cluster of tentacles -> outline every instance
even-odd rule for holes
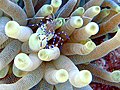
[[[0,0],[0,47],[1,51],[0,56],[0,90],[26,90],[30,89],[34,86],[33,90],[43,89],[44,90],[54,90],[52,89],[59,90],[93,90],[90,86],[91,81],[106,84],[120,88],[120,70],[118,69],[111,72],[105,70],[103,66],[105,65],[106,61],[102,59],[98,67],[96,63],[90,63],[106,55],[110,52],[120,47],[120,30],[119,26],[120,20],[119,21],[120,13],[120,7],[117,3],[116,4],[117,0],[89,0],[83,7],[79,7],[80,0],[68,0],[66,4],[60,8],[62,4],[62,0],[53,0],[48,4],[45,3],[46,0]],[[98,45],[92,40],[97,39],[97,38],[102,36],[106,35],[105,40]],[[112,38],[108,36],[109,33],[116,33]]]

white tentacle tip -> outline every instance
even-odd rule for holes
[[[73,26],[71,27],[80,28],[83,24],[83,19],[79,16],[74,16],[72,18],[71,16],[70,24]]]
[[[76,74],[74,81],[76,83],[72,83],[74,84],[72,85],[78,88],[80,88],[86,86],[90,84],[92,80],[92,75],[90,71],[86,70],[84,70],[80,71],[80,72]]]
[[[20,32],[20,30],[18,29],[20,25],[15,21],[11,21],[7,22],[7,24],[5,26],[5,34],[9,37],[13,38],[17,38]]]
[[[95,49],[96,48],[96,44],[92,41],[88,41],[85,45],[89,53]]]
[[[56,78],[58,82],[62,83],[67,81],[69,76],[67,71],[63,69],[61,69],[57,71],[56,74]]]
[[[43,49],[38,52],[38,56],[41,60],[46,61],[50,61],[56,59],[60,56],[60,51],[58,47],[53,47],[55,48],[47,49]]]
[[[32,62],[27,54],[23,53],[20,53],[15,57],[14,62],[15,66],[19,69],[25,71],[31,71],[31,67],[32,65],[33,67]]]
[[[119,83],[120,81],[120,70],[116,70],[112,72],[111,75],[112,78],[115,82]]]
[[[51,5],[54,7],[60,7],[61,3],[62,5],[62,0],[51,0]]]
[[[49,14],[53,12],[53,8],[52,5],[50,5],[46,4],[42,6],[41,9],[44,13]],[[46,12],[45,13],[45,11],[46,11]]]
[[[80,71],[80,73],[81,81],[86,84],[89,84],[92,80],[92,75],[90,71],[86,70],[84,70]]]
[[[99,13],[101,9],[100,6],[94,6],[92,7],[96,10],[95,11]]]
[[[89,23],[85,26],[85,30],[91,35],[94,35],[98,33],[99,29],[98,23],[97,25],[95,22],[91,22]]]

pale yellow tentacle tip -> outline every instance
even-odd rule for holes
[[[41,7],[43,11],[47,14],[50,13],[48,14],[53,13],[53,9],[52,5],[45,4],[45,5],[42,6],[44,7]],[[45,12],[46,11],[48,12]]]
[[[58,47],[53,47],[55,48],[47,49],[43,49],[38,52],[38,56],[41,60],[46,61],[50,61],[56,59],[60,56],[60,51]]]
[[[23,53],[20,53],[15,57],[14,62],[15,66],[19,69],[25,71],[31,71],[31,66],[33,66],[32,62],[27,54]]]
[[[84,14],[85,10],[83,7],[79,7],[70,15],[73,16],[82,16]]]
[[[120,70],[116,70],[112,72],[111,75],[112,78],[115,82],[119,83],[120,81]]]
[[[60,7],[61,3],[62,5],[62,0],[51,0],[51,5],[55,7]]]
[[[96,48],[96,44],[92,41],[88,41],[85,45],[85,46],[89,52],[90,53],[92,51]]]
[[[47,53],[47,49],[43,49],[38,52],[38,56],[41,60],[45,61],[49,61],[49,54],[51,53]]]
[[[83,70],[78,73],[76,73],[74,80],[75,81],[70,81],[73,86],[79,88],[86,86],[90,84],[92,80],[92,75],[90,71],[86,70]]]
[[[20,30],[18,29],[20,25],[15,21],[11,21],[7,22],[7,24],[5,26],[5,33],[8,37],[17,38],[20,32]]]
[[[70,23],[71,25],[72,26],[76,28],[80,28],[83,24],[83,19],[79,16],[75,16],[71,17]]]
[[[81,70],[79,74],[81,78],[81,80],[83,83],[88,85],[92,80],[92,75],[90,71],[86,70],[82,70],[82,72]]]
[[[66,70],[62,69],[61,69],[57,71],[56,74],[56,78],[58,82],[62,83],[67,81],[69,77],[68,72]]]
[[[85,28],[85,29],[90,35],[94,35],[98,33],[99,29],[98,23],[97,25],[95,22],[91,22],[87,24]]]
[[[94,6],[94,8],[96,11],[100,11],[100,9],[101,11],[100,6]]]

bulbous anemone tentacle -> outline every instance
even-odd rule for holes
[[[8,0],[0,0],[0,9],[2,10],[13,18],[13,20],[17,21],[20,25],[26,25],[27,23],[26,18],[27,20],[27,15],[26,14],[22,9],[21,7],[14,3]]]

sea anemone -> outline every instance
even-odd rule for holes
[[[63,0],[51,0],[49,4],[48,1],[44,0],[0,0],[0,45],[1,52],[0,55],[0,90],[26,90],[31,89],[36,90],[41,89],[46,90],[50,89],[51,90],[55,89],[56,90],[76,90],[80,89],[87,90],[92,90],[91,86],[89,85],[92,81],[101,83],[106,84],[120,88],[120,68],[111,71],[107,71],[104,67],[105,63],[106,64],[105,60],[101,60],[100,59],[101,63],[98,65],[96,60],[107,55],[110,52],[120,47],[120,30],[119,26],[120,20],[119,21],[120,13],[120,6],[116,3],[119,3],[118,0],[82,0],[84,1],[76,0],[68,0],[66,4],[62,4]],[[103,42],[98,41],[100,36],[106,36]],[[114,33],[114,36],[110,37],[109,33]],[[79,6],[82,2],[83,6]],[[99,65],[103,63],[104,65]]]

